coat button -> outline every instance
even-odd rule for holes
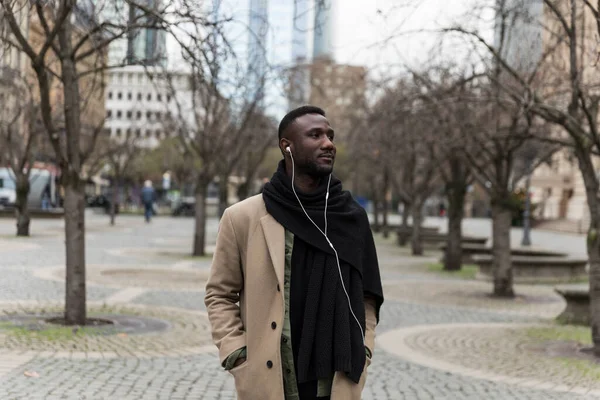
[[[280,292],[280,286],[281,285],[277,284],[277,291]]]
[[[282,338],[283,343],[287,343],[288,339],[285,337]]]
[[[268,360],[266,364],[269,369],[273,367],[273,364],[271,360]]]
[[[277,325],[276,322],[273,321],[271,324],[272,329],[276,329]]]

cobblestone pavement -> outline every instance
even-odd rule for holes
[[[0,334],[0,399],[127,399],[235,399],[232,377],[220,369],[214,347],[210,345],[203,301],[204,280],[211,260],[187,257],[193,230],[193,219],[157,218],[145,225],[141,217],[123,216],[117,218],[117,227],[109,227],[107,217],[87,213],[87,256],[90,281],[88,297],[92,311],[105,305],[114,312],[135,313],[168,321],[173,325],[167,331],[132,337],[120,336],[81,341],[35,344]],[[411,257],[407,251],[394,246],[392,238],[386,241],[377,239],[387,300],[381,311],[380,334],[422,326],[432,326],[428,335],[414,337],[415,341],[429,343],[428,337],[435,337],[436,346],[416,349],[428,355],[443,354],[442,360],[460,363],[446,354],[461,354],[472,331],[445,335],[444,324],[481,324],[472,337],[481,338],[483,332],[493,332],[490,338],[504,338],[506,332],[489,329],[491,323],[537,323],[559,311],[561,305],[548,288],[523,287],[523,304],[488,303],[477,294],[485,292],[485,284],[472,284],[436,276],[426,272],[422,266],[440,258],[435,252],[419,259]],[[56,220],[34,221],[32,239],[10,239],[14,223],[10,220],[0,220],[0,315],[15,310],[36,310],[55,307],[65,297],[60,268],[64,263],[62,222]],[[404,359],[381,349],[376,349],[363,398],[375,400],[472,399],[594,399],[591,395],[542,390],[452,373]],[[218,222],[209,219],[208,229],[209,245],[213,245]],[[194,280],[182,285],[179,272],[195,271]],[[149,272],[139,279],[135,273],[114,274],[115,270],[121,271],[142,270]],[[480,345],[473,339],[480,352],[469,356],[469,360],[486,351],[488,341]],[[152,271],[164,272],[164,280],[158,285]],[[512,360],[503,357],[504,368],[510,368]],[[503,347],[499,344],[491,348],[500,353]],[[550,370],[548,380],[554,379]]]

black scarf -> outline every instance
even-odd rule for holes
[[[341,284],[335,254],[323,236],[307,218],[299,204],[291,188],[291,180],[286,174],[284,161],[281,161],[270,182],[264,185],[263,197],[268,212],[286,229],[294,234],[290,304],[294,358],[299,383],[332,377],[335,371],[344,371],[351,380],[358,383],[365,363],[365,350],[361,333],[348,307],[347,299]],[[377,300],[376,314],[379,319],[379,308],[384,301],[376,251],[367,215],[362,207],[356,203],[348,191],[343,191],[340,180],[332,176],[327,210],[328,236],[338,253],[342,275],[354,312],[365,332],[365,318],[364,297],[366,293]],[[323,231],[325,198],[327,187],[327,179],[323,179],[319,187],[313,192],[308,194],[296,191],[310,217]]]

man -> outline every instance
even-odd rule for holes
[[[149,223],[153,214],[154,210],[153,211],[153,206],[155,199],[155,191],[150,180],[146,180],[144,183],[144,187],[141,193],[141,199],[144,206],[144,213],[146,222]]]
[[[320,107],[304,106],[289,112],[279,124],[279,146],[284,156],[270,182],[265,184],[263,193],[228,208],[222,217],[211,271],[207,284],[205,302],[222,365],[234,375],[238,398],[244,400],[304,400],[321,399],[344,400],[360,399],[374,345],[375,331],[383,298],[376,252],[366,213],[341,186],[341,182],[331,175],[335,158],[334,132]]]

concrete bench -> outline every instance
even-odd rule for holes
[[[476,255],[492,255],[492,247],[483,244],[473,243],[467,243],[463,242],[461,246],[462,248],[462,264],[473,264],[474,262],[472,257]],[[567,253],[558,252],[550,250],[527,248],[511,248],[511,255],[516,256],[545,257],[568,257]],[[442,263],[444,259],[447,247],[447,243],[444,243],[439,246],[440,250],[444,253],[442,257]]]
[[[585,279],[588,275],[586,271],[586,266],[588,262],[587,258],[554,257],[519,256],[515,255],[511,257],[514,283],[567,283],[572,281]],[[493,269],[492,265],[493,257],[490,255],[472,255],[473,263],[479,265],[479,272],[475,278],[486,281],[493,281]]]
[[[560,322],[570,324],[589,326],[591,322],[590,311],[590,303],[589,284],[573,284],[571,285],[563,285],[555,287],[555,292],[563,297],[567,304],[565,309],[557,318]]]
[[[439,248],[439,245],[447,242],[448,235],[435,232],[424,232],[420,235],[424,245],[431,247]],[[469,236],[462,236],[461,240],[463,244],[464,243],[477,244],[484,246],[488,239],[487,237]],[[412,231],[406,233],[402,232],[398,232],[398,241],[399,245],[411,240]]]

